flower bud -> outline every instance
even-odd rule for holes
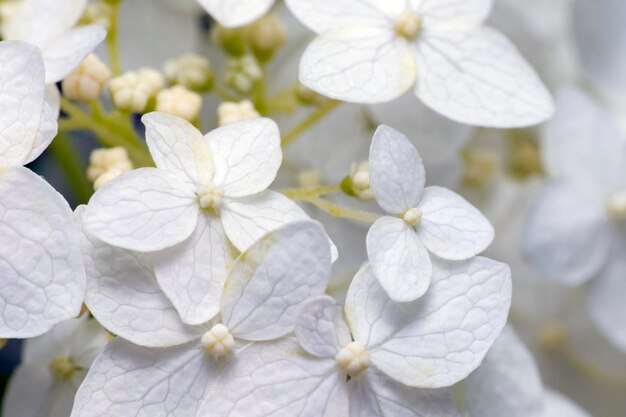
[[[105,84],[111,78],[111,73],[108,67],[94,54],[89,54],[79,67],[67,76],[62,82],[62,89],[65,96],[70,99],[82,101],[91,101],[95,100],[100,96]]]
[[[177,85],[168,89],[163,90],[158,93],[156,101],[156,110],[175,115],[191,122],[198,119],[202,104],[202,99],[200,95],[189,90],[182,86]]]
[[[212,40],[219,46],[229,55],[235,57],[239,57],[245,54],[246,50],[246,36],[245,28],[226,28],[218,24],[212,32]]]
[[[186,54],[177,59],[168,61],[165,65],[163,71],[168,83],[181,85],[193,91],[209,91],[213,84],[214,76],[208,59],[198,55],[192,54]]]
[[[136,113],[142,113],[146,108],[149,100],[153,94],[153,87],[149,84],[142,80],[136,72],[129,72],[114,78],[110,81],[109,86],[114,106],[119,110]]]
[[[219,105],[217,110],[218,116],[218,125],[223,126],[227,124],[249,119],[260,117],[260,115],[254,107],[253,103],[249,100],[244,100],[240,102],[224,102]]]
[[[130,160],[126,149],[122,147],[115,147],[111,148],[100,148],[92,151],[89,160],[90,162],[87,171],[87,178],[94,183],[99,177],[112,170],[118,170],[120,173],[127,172],[133,169],[133,165]]]
[[[89,2],[86,6],[82,16],[79,22],[80,25],[96,24],[101,26],[108,30],[111,25],[111,6],[105,3],[101,2]]]
[[[286,40],[286,30],[278,18],[274,15],[267,15],[252,23],[248,28],[248,38],[253,51],[258,60],[262,62],[268,61],[274,56],[275,52],[283,46]]]
[[[94,190],[96,191],[106,184],[122,174],[123,174],[123,172],[117,169],[110,169],[101,175],[94,181],[93,186]]]
[[[201,337],[201,343],[204,348],[208,352],[214,357],[217,358],[231,352],[235,345],[235,342],[233,337],[226,326],[220,323],[214,326]]]
[[[258,63],[254,57],[250,55],[246,55],[240,58],[233,58],[229,60],[225,76],[225,81],[227,85],[239,92],[244,94],[250,92],[254,86],[255,83],[262,78],[263,74],[261,69]]]
[[[356,197],[361,200],[368,200],[373,198],[373,194],[370,188],[369,167],[368,161],[361,161],[361,162],[351,164],[350,175],[343,180],[341,184],[342,191],[349,195]]]

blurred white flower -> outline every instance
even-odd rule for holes
[[[375,132],[370,151],[369,168],[371,189],[378,204],[389,214],[378,219],[369,230],[367,237],[367,252],[374,272],[380,283],[394,301],[411,301],[423,295],[428,288],[432,274],[431,257],[429,252],[443,259],[456,260],[467,259],[482,252],[493,241],[494,231],[488,220],[475,208],[459,195],[445,188],[433,186],[424,188],[426,177],[421,157],[406,137],[388,126],[382,125]]]
[[[226,27],[238,27],[251,23],[262,16],[267,13],[274,3],[274,0],[198,0],[201,6],[220,24]]]
[[[609,116],[582,93],[573,89],[565,89],[559,95],[557,116],[551,121],[544,142],[544,158],[551,180],[538,198],[529,216],[524,243],[525,252],[533,266],[545,277],[568,285],[577,285],[588,282],[587,301],[591,315],[603,332],[621,349],[626,350],[626,308],[621,296],[626,292],[626,281],[621,278],[626,266],[626,238],[624,226],[626,217],[626,142],[614,128]]]
[[[44,416],[49,417],[68,417],[71,411],[75,395],[93,361],[109,340],[109,334],[94,320],[85,315],[80,318],[67,320],[53,327],[48,333],[26,341],[23,348],[21,364],[12,376],[3,407],[3,415],[18,417]]]
[[[300,81],[315,91],[340,100],[363,103],[377,103],[389,101],[398,97],[414,86],[416,95],[428,106],[449,118],[469,124],[499,127],[512,127],[536,124],[549,118],[553,112],[552,99],[534,71],[523,59],[509,40],[495,30],[481,25],[491,9],[491,0],[462,1],[456,0],[441,0],[437,2],[397,0],[391,2],[380,0],[365,2],[354,0],[288,0],[287,5],[302,22],[319,35],[308,47],[300,62]]]

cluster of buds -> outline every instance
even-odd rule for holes
[[[87,4],[83,13],[80,20],[80,24],[86,25],[91,24],[96,24],[101,26],[107,29],[109,29],[111,25],[111,16],[112,14],[111,5],[106,2],[100,1],[92,1]]]
[[[159,111],[175,115],[191,122],[196,121],[199,117],[200,112],[202,105],[202,97],[198,94],[189,90],[181,85],[176,85],[172,87],[161,91],[157,94],[156,101],[156,110]]]
[[[496,152],[488,149],[471,149],[467,148],[462,153],[463,161],[464,165],[463,184],[469,187],[476,188],[486,188],[492,184],[499,169],[499,159]]]
[[[266,62],[272,59],[275,54],[284,44],[286,40],[286,30],[276,16],[272,15],[267,15],[247,26],[239,28],[226,28],[218,25],[213,32],[213,40],[217,44],[228,54],[234,57],[240,57],[250,52],[259,62]]]
[[[214,75],[209,60],[201,56],[194,54],[186,54],[174,60],[171,60],[166,63],[163,69],[164,74],[167,81],[170,85],[180,85],[192,91],[204,92],[208,91],[212,88],[214,80]]]
[[[87,178],[94,183],[95,191],[116,177],[133,169],[133,165],[129,158],[127,151],[124,147],[115,147],[113,148],[102,148],[93,150],[90,156],[90,162],[87,171]]]
[[[135,113],[141,113],[145,111],[148,106],[149,101],[164,87],[165,83],[162,75],[156,70],[149,68],[143,68],[139,70],[128,72],[111,80],[109,87],[114,105],[120,110]]]
[[[256,82],[262,79],[263,73],[259,64],[253,56],[249,55],[245,55],[243,56],[229,59],[224,82],[230,87],[243,94],[249,93],[253,88]]]
[[[260,115],[256,110],[253,104],[250,100],[244,100],[239,102],[224,102],[219,105],[217,110],[218,118],[218,125],[220,126],[244,120],[260,117]]]
[[[351,164],[350,174],[342,181],[341,186],[342,191],[347,194],[355,197],[361,200],[369,200],[373,198],[373,194],[370,187],[369,165],[369,161],[363,161]]]
[[[69,99],[88,102],[95,100],[99,97],[106,83],[111,77],[111,73],[108,67],[94,54],[90,54],[80,65],[80,66],[65,78],[62,82],[62,86],[63,94]]]

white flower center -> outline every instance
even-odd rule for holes
[[[66,380],[70,379],[76,370],[76,366],[70,358],[65,356],[61,356],[54,359],[49,365],[49,369],[54,378],[58,380]]]
[[[615,220],[621,221],[622,220],[626,220],[626,191],[622,191],[613,194],[609,198],[606,204],[606,207],[609,217]]]
[[[200,206],[204,209],[208,208],[213,209],[219,209],[221,206],[224,194],[222,190],[218,187],[212,184],[206,184],[208,185],[203,185],[198,188],[197,193],[199,200]]]
[[[408,224],[412,226],[417,226],[419,225],[421,220],[422,214],[421,210],[418,208],[411,208],[404,213],[403,220]]]
[[[371,366],[371,361],[368,353],[365,348],[361,343],[354,341],[343,348],[339,352],[335,357],[335,358],[339,365],[349,376],[354,377],[366,370]]]
[[[414,39],[418,34],[421,29],[422,21],[420,17],[410,9],[406,9],[396,18],[394,26],[397,34],[405,38],[410,39]]]
[[[202,346],[214,357],[218,358],[230,352],[235,347],[235,342],[233,337],[226,326],[220,323],[214,326],[202,336],[201,341]]]

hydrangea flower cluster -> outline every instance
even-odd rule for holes
[[[589,63],[589,49],[579,40],[582,60],[559,72],[553,62],[537,64],[507,24],[527,18],[508,0],[488,0],[8,0],[0,3],[0,337],[9,346],[22,341],[22,356],[4,396],[1,415],[9,417],[587,417],[591,416],[545,382],[528,346],[538,337],[540,349],[596,364],[626,354],[625,261],[626,143],[616,114],[620,101],[600,88],[594,100],[577,85],[561,88],[552,102],[553,79],[573,84],[586,73],[591,86],[605,81]],[[564,40],[536,29],[541,24],[530,19],[533,36],[565,53],[583,33]],[[609,342],[591,353],[572,354],[579,340],[598,330]],[[591,319],[574,331],[569,311]],[[516,18],[497,24],[508,9]],[[542,300],[555,294],[551,311]],[[579,307],[581,285],[587,303]],[[582,19],[581,5],[571,15]]]

